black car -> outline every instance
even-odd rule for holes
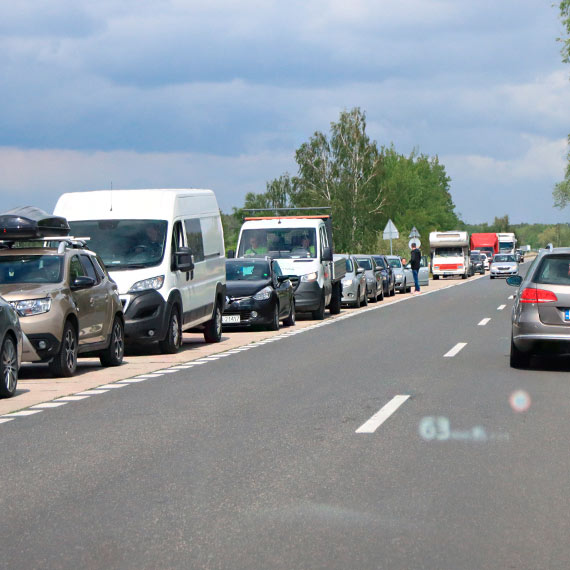
[[[483,274],[485,273],[485,267],[484,263],[483,256],[478,253],[472,253],[470,257],[471,261],[472,269],[472,274],[478,273]]]
[[[395,296],[395,278],[392,267],[387,259],[384,255],[372,255],[372,256],[376,263],[381,269],[382,279],[383,277],[384,296]]]
[[[282,319],[285,326],[295,325],[295,309],[293,285],[289,279],[283,275],[277,261],[267,258],[248,258],[227,259],[226,263],[226,304],[222,317],[222,323],[223,327],[263,325],[270,330],[278,330]]]

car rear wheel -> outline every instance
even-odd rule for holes
[[[100,355],[101,364],[108,367],[113,366],[118,366],[122,364],[124,353],[124,329],[122,321],[119,317],[115,317],[112,329],[110,342],[108,347]]]
[[[0,388],[0,397],[5,398],[12,397],[16,390],[18,378],[18,362],[16,344],[11,336],[6,336],[2,345],[0,353],[0,373],[1,377]]]
[[[59,350],[49,364],[50,370],[55,377],[70,377],[75,373],[77,365],[78,344],[77,335],[75,328],[70,321],[67,321],[64,327],[63,335]]]
[[[357,291],[356,299],[353,305],[354,308],[360,308],[361,304],[361,290],[359,287]]]
[[[182,343],[182,333],[178,307],[177,305],[173,305],[170,312],[166,336],[162,341],[159,341],[159,347],[162,353],[167,354],[172,354],[177,353]]]
[[[529,366],[530,362],[530,353],[526,353],[521,351],[517,349],[511,336],[510,361],[510,366],[513,368],[525,368]]]
[[[390,291],[389,296],[395,296],[396,290],[395,286],[395,282],[394,282]]]

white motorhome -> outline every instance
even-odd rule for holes
[[[460,276],[464,279],[471,275],[471,266],[469,248],[469,237],[467,232],[463,231],[455,231],[437,232],[430,232],[430,246],[432,257],[432,270],[433,278],[436,280],[444,276]]]
[[[342,279],[346,273],[346,265],[344,260],[333,261],[332,240],[332,230],[329,216],[285,216],[246,218],[241,228],[237,246],[237,257],[260,256],[267,256],[277,259],[283,274],[289,276],[295,288],[295,307],[297,312],[312,312],[314,319],[323,319],[327,305],[333,314],[339,312],[342,295]]]
[[[131,345],[158,341],[162,352],[171,353],[178,351],[182,341],[182,331],[193,330],[203,332],[206,342],[219,342],[222,333],[221,317],[224,306],[226,282],[223,231],[216,197],[211,190],[186,189],[147,189],[143,190],[109,190],[66,193],[59,198],[54,211],[57,215],[67,218],[73,235],[90,238],[89,247],[102,258],[110,275],[118,285],[125,318],[125,341]]]
[[[497,233],[499,244],[499,253],[506,254],[515,254],[517,241],[514,233]]]

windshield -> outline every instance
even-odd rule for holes
[[[58,283],[62,281],[63,257],[54,255],[20,255],[16,256],[0,256],[0,284],[23,283]]]
[[[515,244],[511,241],[507,242],[499,242],[499,250],[502,251],[509,251],[513,249],[514,245]]]
[[[533,279],[534,282],[540,284],[565,285],[570,285],[570,256],[565,255],[563,256],[552,256],[544,257]]]
[[[460,257],[463,255],[463,251],[461,247],[444,247],[440,248],[435,248],[434,255],[440,257]]]
[[[274,228],[269,229],[249,229],[243,231],[240,241],[240,245],[237,256],[242,257],[266,255],[279,258],[316,258],[316,232],[314,228]]]
[[[389,263],[392,268],[401,268],[401,261],[398,259],[388,259]]]
[[[494,256],[493,262],[498,262],[502,263],[509,262],[515,262],[515,259],[513,255],[505,255],[498,254]]]
[[[471,256],[471,260],[474,261],[480,261],[482,260],[482,256],[478,254],[472,254]]]
[[[167,222],[162,220],[150,220],[113,220],[73,221],[69,223],[73,235],[79,237],[90,237],[89,248],[100,256],[109,270],[116,270],[148,267],[159,265],[163,258],[166,240]]]
[[[356,258],[357,262],[359,266],[366,270],[371,270],[372,268],[372,264],[370,259],[364,258]]]
[[[239,260],[228,260],[226,263],[226,277],[227,281],[257,281],[270,279],[270,271],[269,262],[262,260],[257,261]]]

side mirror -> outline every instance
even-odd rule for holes
[[[289,279],[287,276],[281,275],[279,276],[277,276],[277,281],[278,283],[282,283]]]
[[[376,266],[374,271],[377,272],[382,271],[382,267],[380,266]]]
[[[365,271],[362,267],[358,267],[356,270],[356,274],[359,275],[363,274]]]
[[[175,252],[175,269],[182,272],[189,272],[194,269],[194,265],[193,256],[190,248],[185,247],[181,247],[178,251]]]
[[[71,284],[70,289],[74,291],[79,290],[86,289],[94,286],[96,281],[92,278],[87,276],[81,276],[74,279]]]
[[[522,277],[518,275],[514,275],[507,278],[506,281],[507,284],[514,287],[520,287],[521,283],[522,283],[523,279]]]
[[[328,262],[333,261],[332,249],[329,247],[325,247],[324,249],[323,247],[322,261],[324,261]]]
[[[230,259],[235,258],[235,250],[231,249],[229,250],[228,250],[226,254],[226,258]]]

